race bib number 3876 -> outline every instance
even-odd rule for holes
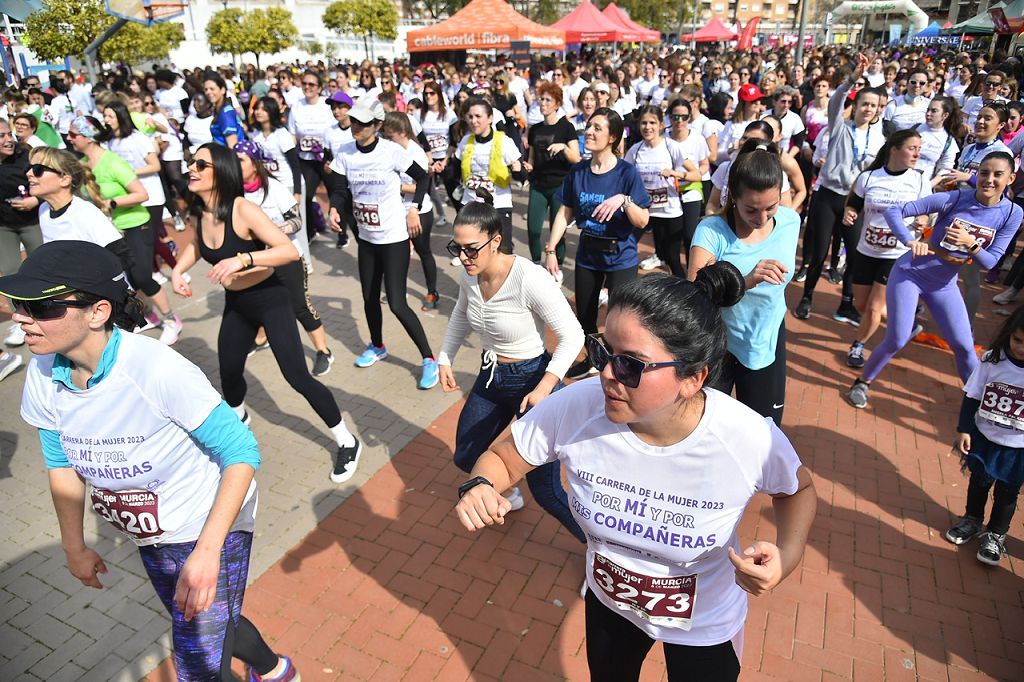
[[[692,625],[692,616],[695,603],[697,575],[665,577],[651,576],[635,572],[619,565],[595,552],[592,568],[594,580],[601,590],[612,600],[619,609],[631,611],[641,618],[659,626],[689,630]]]
[[[100,488],[93,488],[91,495],[93,509],[104,519],[129,536],[140,540],[161,536],[164,532],[159,525],[158,497],[155,493],[145,490],[130,490],[112,491]]]

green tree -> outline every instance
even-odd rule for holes
[[[398,12],[390,0],[337,0],[326,7],[323,17],[324,25],[328,28],[341,34],[348,34],[363,38],[365,54],[370,58],[369,39],[377,37],[393,41],[397,36]]]
[[[59,61],[66,57],[81,55],[86,47],[105,29],[116,20],[105,12],[103,0],[47,0],[45,8],[26,17],[23,41],[40,60],[48,62]]]
[[[215,53],[226,53],[231,55],[233,60],[248,50],[249,45],[243,24],[244,13],[236,8],[227,8],[213,14],[206,27],[206,33],[209,49]]]
[[[418,4],[429,16],[432,19],[437,20],[447,16],[451,16],[467,4],[468,0],[421,0]]]
[[[316,40],[305,40],[299,42],[296,47],[314,57],[324,53],[324,46]]]
[[[532,20],[544,25],[549,25],[554,23],[562,17],[561,4],[558,0],[537,0],[533,4],[529,16]]]
[[[276,6],[264,9],[256,9],[245,13],[242,26],[246,40],[242,42],[243,52],[250,52],[254,54],[258,67],[261,54],[274,54],[285,50],[292,46],[297,38],[299,33],[292,20],[292,12]]]
[[[167,59],[171,51],[179,46],[185,40],[184,25],[176,22],[167,22],[148,27],[132,22],[125,26],[103,45],[100,52],[104,60],[122,62],[128,64],[136,64],[144,61],[161,60]]]

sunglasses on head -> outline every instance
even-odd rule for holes
[[[36,163],[29,166],[29,172],[31,172],[34,177],[39,178],[46,172],[51,172],[60,175],[64,174],[60,171],[47,165]]]
[[[193,159],[189,166],[194,166],[198,171],[203,172],[208,168],[214,168],[214,164],[203,159]]]
[[[21,310],[26,315],[37,321],[58,319],[65,316],[68,308],[75,308],[82,309],[90,307],[92,303],[75,300],[59,299],[25,300],[8,299],[12,309],[16,311]]]
[[[611,361],[612,374],[616,381],[630,388],[637,388],[640,383],[643,373],[649,370],[660,368],[686,366],[689,362],[677,361],[649,363],[632,356],[623,354],[612,355],[601,341],[599,333],[586,336],[585,344],[588,360],[594,368],[601,372],[607,364]]]
[[[447,244],[446,249],[451,256],[458,258],[460,254],[464,254],[468,260],[475,260],[483,248],[498,236],[497,234],[479,246],[465,246],[457,244],[453,239]]]

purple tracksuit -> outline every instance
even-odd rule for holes
[[[965,383],[978,364],[970,322],[957,282],[960,266],[949,263],[934,255],[915,258],[908,251],[897,260],[892,270],[886,290],[888,323],[884,340],[871,354],[864,368],[863,379],[868,382],[874,380],[891,358],[909,342],[919,297],[924,299],[943,337],[953,350],[959,375]],[[913,237],[904,223],[904,218],[937,213],[938,217],[930,239],[931,250],[965,261],[972,257],[983,270],[994,267],[1021,225],[1024,210],[1005,197],[995,206],[984,206],[977,201],[975,189],[968,189],[935,194],[903,205],[890,208],[884,214],[889,227],[901,242],[908,243]],[[977,253],[972,255],[958,248],[942,244],[947,229],[955,219],[961,221],[970,232],[985,243]]]

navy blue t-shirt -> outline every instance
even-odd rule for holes
[[[589,159],[573,165],[557,194],[558,200],[573,211],[574,219],[583,233],[594,236],[615,238],[619,240],[617,253],[607,254],[580,246],[576,256],[576,262],[578,266],[597,271],[616,271],[638,266],[637,232],[623,210],[616,211],[611,219],[605,223],[599,222],[592,217],[594,211],[606,198],[619,194],[629,195],[638,206],[645,208],[650,206],[650,197],[635,166],[625,162],[620,159],[610,171],[596,175],[591,169]]]

